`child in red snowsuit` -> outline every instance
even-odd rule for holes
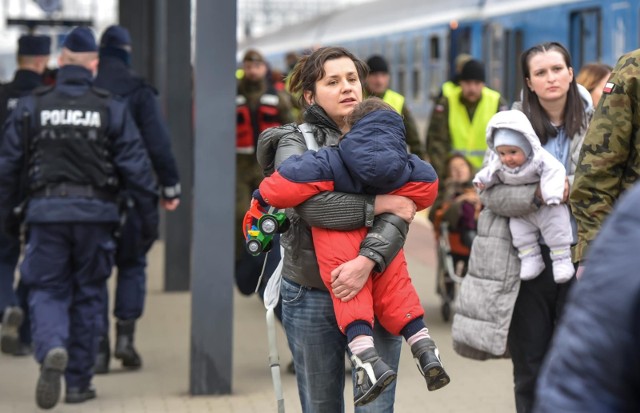
[[[376,98],[369,98],[356,107],[348,119],[351,130],[341,139],[339,146],[288,158],[273,175],[264,179],[256,196],[266,203],[278,208],[294,207],[320,192],[335,191],[350,193],[402,195],[413,200],[418,210],[427,208],[435,201],[438,186],[437,177],[432,167],[414,155],[407,155],[403,120],[390,106]],[[429,390],[437,390],[450,382],[440,362],[437,349],[422,319],[424,312],[408,273],[406,260],[402,249],[386,268],[370,276],[362,290],[351,301],[343,302],[332,293],[334,309],[340,330],[347,335],[354,365],[363,369],[370,377],[357,387],[356,405],[366,404],[374,399],[397,375],[378,356],[373,345],[372,331],[374,316],[390,333],[403,335],[411,346],[421,372],[425,376]],[[312,232],[316,254],[322,278],[329,291],[333,280],[331,274],[337,267],[358,255],[361,242],[367,234],[366,228],[350,231],[340,231],[313,227]],[[369,374],[364,367],[367,363],[371,363],[373,374]]]

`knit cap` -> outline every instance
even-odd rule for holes
[[[382,56],[378,55],[374,55],[369,57],[366,63],[368,65],[370,73],[377,73],[381,72],[384,73],[388,73],[389,71],[388,65],[386,61]]]
[[[496,129],[494,133],[494,150],[499,146],[506,145],[520,147],[518,148],[522,149],[527,158],[531,155],[532,147],[530,143],[526,137],[521,133],[515,130],[506,128],[502,128],[500,129]]]
[[[485,73],[484,64],[477,60],[472,59],[465,63],[457,79],[460,81],[476,81],[485,82]]]

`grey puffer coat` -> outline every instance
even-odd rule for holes
[[[474,241],[470,257],[469,270],[462,283],[456,301],[456,311],[452,327],[453,348],[461,356],[484,361],[491,358],[508,357],[507,338],[515,302],[517,298],[520,284],[520,263],[512,243],[508,217],[521,216],[534,211],[538,208],[533,200],[537,184],[519,186],[497,185],[482,192],[481,200],[485,206],[478,219],[478,233]],[[501,215],[492,212],[499,211]]]
[[[336,192],[325,192],[315,196],[294,209],[288,209],[287,214],[291,222],[291,228],[281,236],[281,244],[285,250],[282,274],[286,278],[303,286],[326,290],[319,273],[311,232],[311,226],[341,230],[352,230],[364,227],[372,227],[362,244],[359,254],[372,259],[376,264],[374,270],[382,273],[403,246],[408,230],[408,224],[397,216],[389,214],[374,216],[374,207],[375,197],[370,195],[351,194]],[[257,158],[266,177],[272,174],[282,161],[293,155],[304,153],[308,149],[302,133],[294,123],[269,129],[260,134],[257,149]],[[311,128],[319,147],[337,145],[342,134],[338,127],[319,106],[313,105],[305,111],[304,119]]]
[[[508,225],[508,218],[526,215],[539,209],[535,198],[536,184],[516,186],[512,185],[497,185],[482,192],[481,200],[485,208],[479,217],[478,226],[478,235],[475,239],[470,257],[469,270],[462,283],[456,301],[457,305],[452,327],[453,348],[461,356],[479,360],[504,357],[508,357],[507,340],[512,316],[520,286],[519,271],[520,267],[516,249],[512,245],[511,236]],[[571,186],[586,129],[572,137],[570,148],[571,163],[567,176]],[[582,86],[577,85],[584,104],[587,121],[591,119],[593,108],[589,94]],[[512,109],[522,110],[522,102],[514,102]]]

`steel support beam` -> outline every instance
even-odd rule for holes
[[[195,395],[214,394],[230,394],[232,385],[233,298],[234,284],[234,252],[233,231],[235,204],[235,106],[236,1],[196,1],[195,98],[195,130],[194,217],[192,263],[192,310],[190,392]]]

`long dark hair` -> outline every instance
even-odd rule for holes
[[[300,107],[306,108],[310,105],[304,100],[304,91],[311,91],[315,96],[315,82],[323,78],[325,74],[324,67],[325,62],[331,60],[346,57],[350,59],[354,62],[362,87],[364,87],[364,81],[368,73],[368,68],[366,64],[346,49],[342,47],[322,47],[307,56],[303,56],[298,62],[290,74],[289,87],[290,92],[297,98]]]
[[[523,87],[523,110],[529,119],[534,129],[542,144],[546,143],[550,137],[556,137],[558,132],[556,128],[551,122],[547,113],[541,105],[537,94],[527,87]],[[563,117],[565,130],[570,140],[576,134],[580,132],[587,127],[587,118],[583,101],[580,95],[574,74],[569,87]],[[567,68],[572,68],[570,55],[568,51],[564,46],[557,42],[546,42],[530,48],[521,55],[521,63],[523,79],[523,84],[527,86],[527,81],[530,77],[529,61],[534,55],[551,51],[557,51],[562,55]]]

